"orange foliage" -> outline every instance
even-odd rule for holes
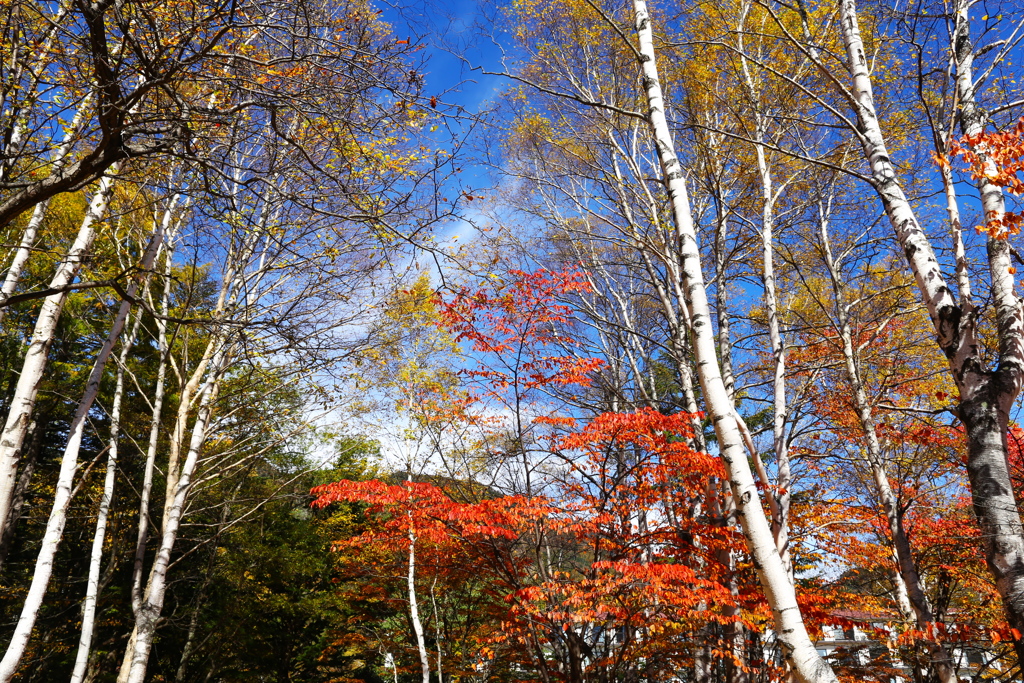
[[[459,502],[433,483],[340,482],[313,489],[317,507],[339,502],[363,502],[374,523],[362,535],[337,542],[335,547],[364,572],[400,577],[408,553],[410,528],[415,532],[419,580],[425,585],[475,580],[490,597],[491,626],[472,633],[473,648],[525,653],[529,643],[599,630],[623,639],[614,650],[614,662],[597,657],[588,664],[595,669],[647,662],[655,655],[659,665],[677,667],[693,661],[694,634],[710,624],[732,621],[720,607],[736,602],[725,581],[727,569],[718,562],[719,550],[739,547],[737,534],[692,513],[694,502],[703,496],[709,478],[723,475],[719,461],[687,447],[690,419],[686,414],[666,416],[650,409],[629,413],[608,413],[597,416],[580,430],[561,438],[556,448],[575,451],[574,472],[552,497],[495,496],[476,502]],[[535,555],[542,545],[563,559],[552,563]],[[402,601],[400,592],[390,598]]]
[[[469,376],[481,378],[491,385],[491,394],[496,396],[502,389],[521,393],[547,385],[589,385],[589,375],[605,364],[597,358],[579,358],[563,354],[556,355],[553,350],[573,341],[559,334],[559,328],[570,322],[572,308],[559,302],[560,298],[572,293],[589,291],[589,286],[580,272],[540,270],[531,273],[519,270],[509,270],[510,284],[503,283],[491,290],[459,290],[451,300],[441,302],[441,314],[444,326],[458,339],[471,341],[474,352],[489,355],[489,362],[465,373]]]
[[[968,166],[972,177],[977,180],[982,178],[1014,195],[1024,194],[1024,180],[1018,176],[1024,171],[1024,117],[1011,129],[1004,132],[984,132],[964,137],[951,143],[951,153],[961,157]],[[986,215],[986,225],[978,227],[979,233],[983,231],[995,238],[1003,238],[1020,233],[1024,218],[1024,214],[1007,211],[1002,215]]]

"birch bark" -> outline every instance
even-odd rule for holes
[[[35,206],[5,276],[3,284],[0,288],[0,323],[4,318],[7,309],[4,304],[14,292],[20,280],[22,272],[31,254],[31,250],[36,241],[39,231],[44,221],[49,204],[48,198]],[[65,135],[64,141],[58,149],[52,162],[51,174],[58,174],[68,161],[71,150],[83,125],[85,118],[91,109],[92,96],[88,95],[82,101]]]
[[[745,42],[746,30],[744,25],[751,7],[750,3],[744,3],[737,32],[738,47],[743,84],[751,103],[754,129],[752,138],[761,188],[761,231],[763,296],[767,318],[772,358],[773,451],[777,465],[777,478],[769,493],[774,502],[772,506],[772,528],[776,543],[792,582],[794,578],[789,548],[789,514],[791,503],[792,474],[786,430],[788,418],[788,399],[786,385],[786,352],[780,317],[776,283],[774,250],[775,206],[784,186],[776,189],[774,176],[765,147],[768,130],[766,115],[762,108],[763,94],[758,88],[750,68]],[[764,476],[764,485],[770,486],[768,479]]]
[[[86,595],[83,607],[82,632],[70,683],[81,683],[86,675],[92,641],[100,578],[100,568],[107,518],[116,478],[121,405],[123,395],[125,370],[129,354],[138,334],[142,316],[138,314],[131,332],[124,343],[119,357],[114,394],[110,415],[110,439],[107,469],[92,549]],[[173,195],[163,214],[160,225],[156,226],[157,234],[163,234],[161,245],[172,245],[177,228],[172,223],[179,195]],[[162,355],[155,392],[153,412],[158,425],[163,396],[166,360]],[[164,300],[161,313],[166,316],[170,284],[169,272],[165,272]],[[151,490],[152,472],[152,460],[147,456],[147,469],[145,477]],[[165,255],[166,269],[170,267],[172,248],[164,248]],[[162,336],[166,328],[165,321],[157,320]],[[155,455],[155,436],[151,433],[151,449]],[[166,345],[166,338],[161,338],[159,344],[161,351]],[[142,494],[148,510],[148,490]],[[148,515],[140,515],[140,527],[143,521]],[[145,269],[150,270],[154,264],[150,263]]]
[[[0,435],[0,518],[5,524],[8,517],[17,474],[18,458],[33,411],[61,311],[68,295],[67,291],[60,291],[44,299],[24,361],[3,431]],[[75,240],[68,253],[58,266],[50,284],[51,289],[62,290],[73,282],[79,271],[95,236],[97,224],[105,213],[112,195],[114,178],[120,167],[116,164],[111,174],[102,178],[90,204]]]
[[[931,657],[931,665],[941,683],[957,683],[956,667],[945,646],[937,637],[934,612],[923,585],[899,508],[898,500],[891,487],[880,442],[876,430],[874,411],[861,377],[860,366],[855,350],[845,283],[833,253],[829,237],[827,211],[823,209],[819,224],[819,234],[834,297],[843,353],[845,371],[864,440],[866,464],[871,473],[876,495],[885,517],[897,564],[896,589],[901,611],[908,617],[914,619],[916,627],[926,635],[925,643]]]
[[[789,548],[789,513],[791,498],[792,477],[786,430],[788,415],[786,381],[786,352],[781,328],[774,265],[774,207],[776,198],[771,170],[767,162],[764,147],[756,144],[755,149],[762,189],[762,277],[773,365],[772,382],[773,406],[773,447],[777,469],[776,481],[769,493],[774,499],[772,527],[775,540],[783,561],[792,581],[793,571]],[[758,141],[764,136],[758,120]]]
[[[70,681],[74,683],[82,683],[85,676],[89,659],[94,631],[96,605],[100,588],[100,574],[107,521],[116,478],[121,409],[124,391],[124,376],[128,356],[138,334],[142,317],[140,313],[136,318],[128,337],[124,340],[118,362],[114,392],[110,412],[110,437],[106,472],[91,550],[86,595],[84,600],[81,633],[74,667]]]
[[[764,513],[747,459],[733,404],[725,390],[717,357],[706,290],[702,274],[696,234],[690,213],[687,190],[666,118],[664,99],[658,75],[651,20],[645,0],[633,0],[634,14],[648,107],[648,119],[655,143],[683,257],[683,276],[700,381],[719,442],[720,455],[727,469],[741,527],[767,601],[773,612],[778,640],[785,658],[799,680],[805,683],[839,681],[831,669],[817,653],[804,624],[793,585],[774,541],[769,523]]]
[[[996,314],[999,359],[995,369],[987,368],[976,333],[976,311],[959,306],[947,284],[930,243],[905,196],[893,167],[874,105],[870,73],[861,36],[855,0],[841,0],[841,26],[853,88],[851,93],[857,114],[859,137],[870,167],[872,181],[907,258],[936,331],[937,342],[946,357],[960,393],[959,414],[969,437],[967,465],[973,507],[985,540],[987,564],[1002,599],[1009,624],[1024,633],[1024,533],[1013,492],[1007,462],[1006,436],[1011,406],[1019,393],[1024,373],[1024,315],[1013,291],[1009,245],[1003,240],[989,238],[986,248]],[[958,67],[957,87],[960,103],[959,117],[963,131],[976,130],[985,123],[983,114],[976,103],[971,71],[972,53],[966,19],[967,3],[959,4],[953,49]],[[978,184],[986,216],[1001,216],[1002,193],[982,179]],[[1024,640],[1013,641],[1018,660],[1024,661]]]
[[[81,443],[84,435],[86,420],[98,393],[108,358],[120,336],[139,285],[137,279],[129,286],[129,298],[122,302],[105,343],[98,353],[83,396],[72,421],[68,441],[63,453],[54,499],[24,606],[7,651],[0,665],[0,683],[7,683],[15,674],[33,628],[51,577],[55,556],[63,535]],[[142,271],[150,270],[162,241],[162,231],[158,228],[151,238],[142,259]]]
[[[135,622],[117,679],[118,683],[143,683],[150,653],[164,603],[171,557],[202,448],[208,433],[216,396],[233,353],[231,316],[236,323],[244,319],[244,304],[273,265],[266,239],[268,226],[276,221],[278,209],[274,205],[280,195],[280,187],[274,186],[262,200],[259,217],[252,230],[241,231],[240,241],[232,247],[211,318],[218,321],[199,363],[180,393],[178,414],[170,439],[161,535],[155,559],[143,592],[141,580],[145,543],[141,518],[133,590],[133,608]],[[198,406],[184,462],[179,459],[195,395]],[[249,274],[245,271],[262,241],[265,249],[255,259],[257,264]],[[140,508],[140,517],[149,511]]]
[[[424,631],[419,615],[418,603],[415,582],[415,549],[416,537],[411,518],[410,512],[410,526],[408,534],[409,541],[408,562],[407,585],[410,616],[416,640],[421,667],[423,683],[430,683],[430,662],[425,642]]]
[[[36,468],[42,446],[42,428],[35,419],[30,426],[28,439],[17,482],[12,500],[11,509],[6,528],[0,536],[0,567],[4,564],[16,534],[17,524],[21,518],[32,478]]]
[[[168,493],[173,495],[165,506],[164,522],[159,545],[142,602],[136,612],[136,621],[117,679],[118,683],[140,683],[144,680],[153,641],[165,598],[170,557],[176,540],[188,493],[212,416],[213,405],[226,364],[230,357],[229,343],[220,342],[211,357],[209,373],[199,393],[199,403],[186,457],[172,488],[168,486]]]
[[[153,399],[146,457],[140,499],[136,546],[133,564],[133,574],[131,590],[131,603],[134,612],[141,606],[145,552],[149,537],[148,532],[153,475],[158,447],[166,383],[166,376],[170,350],[168,342],[166,319],[169,313],[169,308],[171,289],[171,267],[174,249],[174,241],[168,241],[164,259],[164,285],[161,298],[160,311],[163,318],[156,320],[159,361]]]

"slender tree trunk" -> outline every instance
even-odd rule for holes
[[[721,457],[727,469],[741,527],[768,603],[772,610],[778,638],[786,660],[803,683],[833,683],[838,681],[831,669],[817,653],[804,625],[794,588],[774,540],[768,520],[765,515],[747,459],[735,409],[725,389],[716,353],[709,306],[700,263],[700,256],[682,169],[677,159],[665,112],[665,104],[658,76],[651,21],[644,0],[634,0],[635,20],[649,111],[649,120],[683,256],[683,274],[700,380],[709,414],[714,422]]]
[[[989,238],[987,248],[999,346],[999,361],[995,370],[987,369],[975,328],[975,310],[959,307],[946,283],[933,250],[899,184],[874,107],[870,73],[860,32],[855,0],[841,0],[841,25],[853,87],[852,96],[858,119],[858,133],[871,170],[872,179],[908,261],[936,330],[937,341],[947,360],[960,393],[959,413],[968,434],[968,475],[974,508],[986,547],[986,561],[999,591],[1010,626],[1024,633],[1024,532],[1009,475],[1006,438],[1010,410],[1024,380],[1024,333],[1020,302],[1014,294],[1009,247],[1005,240]],[[960,8],[954,47],[960,69],[958,83],[961,124],[966,132],[984,121],[975,103],[968,56],[969,37],[966,33],[966,4]],[[983,177],[978,183],[987,219],[1002,215],[1002,194]],[[1013,641],[1018,660],[1024,663],[1024,640]]]
[[[49,350],[55,335],[60,314],[68,295],[65,290],[44,299],[22,367],[19,379],[3,431],[0,435],[0,520],[7,522],[17,474],[18,457],[34,408],[39,388],[47,363]],[[77,275],[94,238],[97,224],[105,213],[113,191],[113,178],[119,169],[115,165],[111,174],[102,178],[71,249],[59,265],[50,283],[50,288],[60,290],[71,284]]]
[[[36,467],[42,446],[43,428],[37,418],[30,427],[29,444],[15,489],[10,513],[7,525],[0,536],[0,567],[4,564],[13,542],[16,537],[17,525],[20,519],[30,483]]]
[[[274,220],[276,215],[270,207],[271,199],[264,197],[258,228],[244,233],[241,243],[234,248],[223,275],[217,301],[210,317],[221,322],[215,326],[201,360],[180,393],[178,415],[171,434],[166,477],[166,486],[160,542],[144,593],[133,588],[133,607],[135,622],[117,679],[117,683],[143,683],[154,637],[158,626],[166,593],[171,557],[195,472],[213,412],[213,404],[233,352],[233,343],[229,338],[232,328],[223,323],[229,311],[236,313],[236,321],[242,320],[236,309],[239,297],[243,296],[267,273],[266,253],[262,254],[253,273],[246,277],[245,268],[266,236],[265,228]],[[198,407],[184,463],[179,460],[194,394],[198,397]],[[136,556],[137,568],[145,546],[140,545]],[[205,375],[201,389],[194,393]],[[270,196],[277,196],[275,187]]]
[[[442,659],[443,651],[442,644],[443,640],[441,615],[438,610],[435,591],[436,583],[436,576],[430,590],[435,626],[435,634],[437,654],[436,655],[436,660],[438,683],[443,683],[443,664]]]
[[[421,667],[423,683],[430,683],[430,662],[425,642],[424,631],[419,615],[418,603],[415,582],[415,546],[416,540],[415,531],[412,524],[410,512],[410,526],[408,534],[409,542],[407,584],[410,617],[417,645]]]
[[[48,20],[49,24],[40,41],[37,37],[33,43],[32,54],[25,56],[24,60],[19,60],[11,79],[12,83],[21,78],[21,65],[28,64],[28,86],[16,89],[27,94],[21,103],[13,103],[10,109],[10,136],[0,156],[0,183],[7,181],[9,172],[18,161],[27,141],[28,127],[28,119],[39,98],[39,85],[46,72],[46,67],[54,55],[53,44],[56,36],[71,7],[71,3],[63,0],[58,5],[56,14]],[[5,138],[7,131],[0,131]]]
[[[876,496],[885,516],[897,564],[897,595],[901,602],[905,600],[907,604],[900,604],[901,611],[908,607],[918,629],[926,634],[926,643],[932,659],[932,666],[941,683],[957,683],[955,666],[945,647],[937,638],[933,610],[924,588],[904,525],[897,498],[891,488],[880,443],[877,434],[873,410],[860,375],[859,364],[853,342],[853,332],[846,303],[845,286],[831,250],[827,218],[824,214],[820,221],[820,236],[835,299],[847,381],[851,390],[867,453],[866,463],[872,475]]]
[[[84,600],[81,633],[75,664],[70,681],[74,683],[82,683],[85,676],[90,655],[94,630],[96,606],[100,589],[100,574],[108,515],[116,478],[120,431],[121,406],[123,398],[125,369],[130,351],[137,337],[142,318],[141,311],[136,317],[130,333],[123,343],[117,367],[115,387],[110,413],[110,437],[107,466],[91,552],[86,595]]]
[[[175,683],[183,683],[187,672],[187,666],[195,648],[195,643],[198,626],[199,616],[202,605],[200,601],[191,615],[185,644],[182,651],[175,677]]]
[[[72,421],[68,441],[63,454],[54,499],[24,606],[7,651],[0,665],[0,683],[7,683],[14,675],[29,639],[49,583],[56,553],[62,538],[72,491],[73,481],[88,414],[98,393],[108,358],[120,336],[138,288],[137,279],[129,287],[129,299],[122,302],[107,339],[98,353],[83,396]],[[157,229],[150,240],[142,259],[142,270],[147,271],[151,268],[162,240],[162,231]]]
[[[32,248],[36,241],[38,233],[44,221],[50,200],[45,200],[35,206],[6,274],[0,290],[0,323],[4,319],[7,309],[4,304],[14,292],[18,285],[24,268],[31,254]],[[83,99],[65,135],[64,141],[57,151],[51,166],[51,174],[57,174],[66,165],[72,148],[83,125],[85,118],[90,111],[92,98],[91,93]]]
[[[167,575],[172,553],[188,493],[212,415],[214,401],[230,355],[229,343],[220,340],[209,364],[210,371],[199,394],[199,404],[186,458],[175,478],[173,488],[169,485],[161,538],[142,602],[136,611],[136,622],[117,678],[118,683],[143,683],[152,645],[162,610],[167,586]],[[167,478],[172,479],[170,469]]]
[[[763,146],[757,145],[755,149],[762,186],[762,227],[761,234],[763,258],[762,274],[765,306],[768,319],[769,335],[773,359],[773,447],[777,469],[777,477],[774,487],[769,493],[774,499],[772,527],[777,546],[792,582],[793,570],[789,549],[788,525],[791,496],[792,478],[786,431],[788,416],[786,382],[786,352],[781,328],[774,267],[774,214],[775,194],[771,171],[766,160]],[[757,134],[759,140],[764,136],[760,129]]]
[[[754,129],[753,138],[758,171],[761,182],[761,207],[762,279],[773,365],[772,381],[773,401],[773,448],[777,469],[777,479],[769,494],[775,502],[771,507],[773,534],[791,580],[795,581],[789,549],[788,523],[791,500],[792,474],[786,431],[788,416],[788,398],[786,388],[786,354],[780,319],[774,263],[774,248],[775,206],[778,194],[764,144],[768,129],[762,107],[763,93],[759,90],[751,72],[746,54],[744,25],[751,5],[744,2],[737,36],[741,69],[745,87],[753,108]],[[764,484],[770,487],[770,482],[765,478]]]
[[[166,382],[166,375],[170,351],[168,343],[166,318],[169,314],[171,289],[172,285],[171,273],[174,249],[174,241],[169,238],[164,251],[164,276],[160,307],[160,314],[165,319],[156,319],[159,361],[154,391],[146,458],[140,495],[139,513],[136,546],[133,563],[133,574],[131,590],[131,601],[133,612],[138,610],[142,601],[143,577],[146,546],[148,542],[148,532],[153,476],[158,448]]]
[[[719,191],[717,199],[715,242],[716,313],[718,324],[717,342],[722,366],[723,385],[730,402],[735,399],[735,381],[732,368],[732,349],[729,319],[725,251],[728,226],[728,212],[724,204],[724,199]],[[746,665],[745,629],[738,619],[740,611],[737,601],[722,608],[726,622],[723,627],[727,645],[732,651],[732,658],[726,662],[726,683],[746,683],[748,678],[744,669]],[[735,553],[728,549],[718,549],[716,553],[717,559],[727,570],[727,584],[733,597],[738,600]],[[723,527],[735,527],[737,520],[735,507],[730,496],[721,517]],[[769,483],[765,475],[764,484]]]
[[[716,201],[715,259],[716,267],[715,309],[718,326],[718,349],[721,362],[724,387],[730,397],[734,397],[735,387],[735,379],[733,369],[730,322],[727,285],[726,239],[728,230],[728,211],[724,204],[725,200],[720,191]]]

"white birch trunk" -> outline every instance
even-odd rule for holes
[[[163,607],[171,556],[192,481],[213,412],[213,403],[232,352],[228,338],[229,330],[222,323],[212,332],[203,357],[180,394],[178,415],[171,437],[166,476],[167,480],[160,541],[144,594],[141,590],[141,569],[145,548],[141,518],[133,587],[133,607],[135,622],[117,679],[118,683],[140,683],[144,680],[153,640]],[[218,299],[211,316],[214,320],[223,320],[227,311],[234,310],[239,297],[266,273],[269,266],[264,253],[253,273],[247,279],[243,269],[255,253],[260,240],[265,237],[265,228],[275,216],[269,206],[270,200],[264,196],[257,228],[245,233],[224,273]],[[193,402],[192,396],[205,375],[206,379],[197,393],[198,408],[185,461],[180,463],[180,451]],[[141,509],[140,514],[147,515],[147,509]]]
[[[786,369],[786,353],[779,318],[779,306],[776,291],[773,244],[774,234],[774,208],[775,196],[771,171],[766,161],[764,149],[761,145],[756,145],[757,162],[762,182],[762,238],[764,301],[768,318],[769,336],[773,358],[773,446],[777,469],[777,479],[769,494],[776,502],[772,524],[776,544],[791,580],[793,580],[793,570],[790,556],[788,528],[792,481],[786,430],[788,415],[785,375]]]
[[[179,474],[174,481],[174,489],[168,489],[168,495],[173,494],[165,508],[165,515],[161,538],[142,603],[136,613],[136,621],[117,679],[118,683],[143,683],[154,636],[162,610],[167,586],[167,576],[170,560],[187,497],[213,412],[213,405],[230,353],[229,344],[220,342],[210,361],[210,371],[199,394],[199,405],[186,457]]]
[[[160,356],[153,399],[146,460],[140,497],[136,550],[134,557],[131,593],[131,602],[134,612],[141,606],[145,550],[148,540],[149,512],[156,456],[158,448],[162,413],[165,393],[167,368],[169,361],[169,353],[166,320],[156,319],[158,348]],[[165,251],[164,282],[163,292],[161,298],[160,312],[164,319],[168,316],[172,282],[171,271],[174,247],[174,242],[169,240]]]
[[[70,432],[61,462],[54,499],[24,606],[7,651],[0,665],[0,683],[7,683],[14,675],[29,639],[51,577],[54,559],[62,537],[71,497],[73,481],[88,414],[98,393],[108,358],[120,336],[132,304],[129,299],[121,304],[107,339],[98,353],[84,393],[71,424]],[[151,268],[162,240],[162,231],[158,229],[151,238],[142,260],[142,268],[145,272]],[[128,297],[133,298],[138,289],[137,279],[129,286]]]
[[[859,133],[876,191],[881,197],[890,221],[904,250],[930,316],[936,328],[940,346],[955,365],[961,365],[952,357],[970,351],[957,349],[959,315],[954,314],[956,303],[943,277],[930,242],[921,227],[897,179],[876,113],[867,60],[853,0],[841,0],[842,17],[841,23],[853,85],[853,91],[859,122]]]
[[[853,343],[853,332],[846,303],[846,287],[832,253],[828,230],[828,220],[824,212],[820,222],[820,239],[835,299],[837,320],[842,343],[845,371],[866,447],[866,464],[871,473],[876,495],[886,520],[896,562],[895,585],[899,609],[903,614],[914,619],[916,627],[927,635],[925,643],[932,659],[931,664],[941,683],[957,683],[955,664],[942,642],[937,639],[934,613],[924,588],[898,506],[898,501],[889,481],[881,446],[877,434],[873,408],[861,378],[860,367]]]
[[[40,229],[44,221],[49,203],[49,199],[36,205],[23,233],[18,247],[15,252],[0,289],[0,323],[4,319],[7,309],[4,305],[17,288],[23,270],[30,257],[32,247],[35,243]],[[82,101],[65,135],[64,141],[58,149],[52,162],[51,175],[58,174],[66,164],[71,150],[82,127],[85,117],[91,108],[92,95],[88,94]]]
[[[31,342],[27,351],[3,431],[0,435],[0,519],[6,525],[17,474],[18,458],[34,408],[39,388],[47,363],[49,350],[54,338],[60,314],[68,295],[65,290],[46,297],[38,315]],[[51,289],[62,289],[72,284],[95,237],[96,225],[105,213],[113,192],[113,179],[120,167],[116,164],[101,180],[75,240],[68,253],[58,266],[50,285]]]
[[[141,313],[136,316],[131,332],[123,344],[119,359],[116,377],[115,388],[110,411],[110,436],[107,466],[91,551],[86,595],[83,605],[81,634],[70,683],[82,683],[86,674],[94,630],[96,606],[99,590],[101,566],[107,521],[116,478],[121,409],[124,391],[125,366],[131,349],[137,337],[142,318]]]
[[[38,463],[42,443],[42,435],[37,422],[33,421],[30,426],[25,449],[26,449],[12,500],[11,510],[7,528],[0,537],[0,566],[3,565],[13,543],[18,522],[21,518],[30,483]]]
[[[769,494],[775,503],[772,507],[772,529],[776,542],[792,582],[794,578],[789,548],[788,522],[791,500],[792,472],[786,436],[788,405],[785,380],[786,362],[785,346],[780,323],[773,250],[775,206],[778,195],[764,145],[766,134],[766,123],[761,107],[763,93],[758,90],[749,66],[744,43],[745,29],[743,25],[751,5],[745,2],[741,15],[741,25],[737,33],[741,70],[745,86],[754,110],[754,147],[761,184],[762,217],[761,236],[763,258],[762,275],[764,298],[773,362],[773,448],[778,470],[775,486]],[[765,477],[764,484],[770,488],[770,483]]]
[[[436,583],[436,576],[430,590],[435,625],[435,634],[437,650],[436,656],[437,676],[437,683],[444,683],[442,662],[443,652],[442,643],[441,616],[438,610],[435,591]]]
[[[17,161],[23,149],[28,131],[27,118],[39,99],[39,85],[44,75],[47,63],[54,57],[53,43],[71,7],[71,3],[62,0],[58,5],[56,14],[50,20],[43,39],[34,45],[33,52],[25,61],[28,65],[29,77],[29,84],[24,90],[26,96],[22,103],[14,103],[10,110],[11,122],[11,133],[9,141],[0,157],[0,184],[8,180],[8,173]],[[20,68],[16,67],[12,81],[21,77]]]
[[[728,299],[725,250],[728,227],[728,211],[724,205],[725,199],[719,192],[716,222],[715,242],[716,282],[716,316],[718,324],[718,345],[723,381],[727,395],[732,399],[735,394],[735,378],[733,370],[730,322],[728,306]]]
[[[967,465],[974,509],[985,541],[987,563],[1001,597],[1010,626],[1024,633],[1024,533],[1008,471],[1006,436],[1010,409],[1020,391],[1024,368],[1024,322],[1019,301],[1013,292],[1009,245],[1003,240],[989,238],[987,247],[993,299],[995,303],[999,361],[995,370],[987,368],[975,330],[975,312],[971,306],[959,306],[945,280],[931,246],[898,182],[874,107],[870,73],[860,32],[855,0],[841,0],[841,22],[859,125],[858,130],[874,185],[907,258],[936,331],[937,342],[949,362],[951,372],[960,392],[959,414],[969,437]],[[953,49],[958,68],[957,89],[960,102],[960,119],[965,132],[980,130],[985,118],[976,103],[971,73],[972,52],[965,3],[959,4]],[[999,217],[1002,210],[1002,193],[983,178],[978,184],[987,218]],[[1024,640],[1013,641],[1018,660],[1024,663]],[[970,292],[961,292],[961,299],[969,304]],[[951,187],[947,187],[947,204],[951,198]]]
[[[85,677],[91,648],[99,583],[100,567],[108,512],[115,482],[120,426],[120,414],[127,357],[136,339],[141,322],[141,313],[136,319],[132,331],[122,349],[119,360],[114,396],[111,410],[110,445],[103,495],[97,519],[96,531],[93,542],[86,596],[83,608],[82,631],[71,683],[82,683]],[[152,468],[155,457],[157,435],[153,432],[158,428],[163,399],[166,368],[166,359],[162,352],[166,345],[166,321],[157,320],[160,338],[158,344],[161,354],[153,407],[154,421],[151,425],[150,443],[142,496],[144,509],[148,509],[148,496],[152,486]],[[161,313],[167,315],[170,285],[169,272],[173,250],[171,246],[176,230],[171,222],[179,195],[174,195],[165,209],[161,224],[157,228],[168,245],[165,249],[166,276]],[[140,515],[140,528],[147,519],[148,515]],[[152,268],[152,262],[146,269]]]
[[[424,630],[419,615],[418,602],[415,584],[415,548],[416,538],[411,519],[411,513],[409,513],[410,519],[410,526],[408,534],[409,543],[407,585],[409,600],[410,617],[415,635],[421,666],[423,683],[430,683],[430,662],[425,643]]]
[[[689,309],[699,376],[705,398],[719,441],[720,456],[726,465],[741,527],[767,601],[773,612],[777,635],[785,660],[803,683],[837,683],[837,677],[816,651],[803,622],[794,589],[765,515],[747,459],[734,407],[725,390],[716,353],[709,306],[700,263],[700,255],[689,207],[687,190],[666,117],[664,100],[658,76],[650,17],[644,0],[633,0],[634,11],[651,127],[682,251],[684,284]]]

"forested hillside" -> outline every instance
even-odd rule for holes
[[[1024,430],[1018,424],[1024,380],[1024,304],[1015,292],[1024,187],[1024,7],[1006,0],[884,2],[771,0],[377,3],[372,0],[0,0],[0,635],[0,682],[311,682],[757,683],[1021,681],[1024,674]]]

